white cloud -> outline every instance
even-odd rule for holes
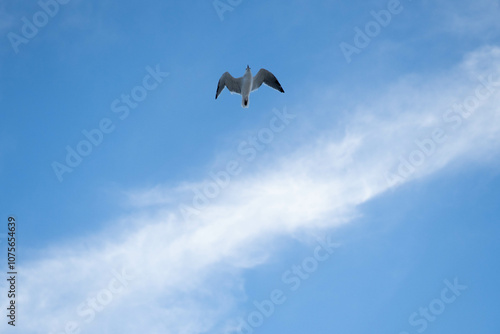
[[[351,220],[356,213],[356,206],[390,189],[386,174],[398,168],[399,156],[405,157],[418,148],[414,141],[429,138],[437,127],[443,130],[448,140],[436,146],[434,152],[401,183],[421,177],[473,156],[480,158],[500,147],[499,85],[493,87],[496,93],[483,100],[474,113],[454,128],[442,118],[451,103],[462,102],[474,94],[479,84],[478,77],[491,75],[500,85],[500,48],[483,48],[468,56],[461,66],[433,78],[410,77],[386,88],[386,94],[375,100],[362,101],[347,119],[344,135],[323,133],[309,139],[294,151],[276,157],[270,162],[258,161],[266,166],[257,172],[243,173],[232,180],[230,185],[188,222],[183,222],[175,206],[169,204],[174,197],[189,198],[184,187],[172,188],[158,186],[134,197],[141,200],[139,211],[114,223],[118,228],[96,235],[94,239],[85,241],[93,247],[86,250],[78,241],[46,251],[39,259],[20,268],[23,276],[23,292],[19,302],[23,307],[22,331],[35,333],[62,332],[69,320],[81,323],[83,333],[117,333],[158,332],[193,333],[207,331],[231,313],[239,299],[244,297],[241,271],[264,262],[273,252],[273,242],[277,236],[293,236],[302,232],[311,233],[326,228],[334,228]],[[133,271],[134,277],[121,293],[112,294],[112,301],[87,324],[77,313],[78,306],[89,298],[107,296],[103,289],[108,289],[115,276],[111,270],[121,272],[122,268]],[[303,112],[289,108],[293,114],[315,116],[314,109]],[[327,100],[316,107],[321,111],[335,100]]]

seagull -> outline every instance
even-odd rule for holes
[[[236,93],[242,95],[242,108],[248,108],[249,104],[249,96],[250,92],[258,89],[263,83],[283,93],[284,91],[277,79],[272,73],[265,69],[260,69],[256,75],[252,77],[251,68],[247,65],[245,73],[241,78],[235,78],[228,72],[224,73],[219,80],[215,98],[216,100],[226,86],[231,93]]]

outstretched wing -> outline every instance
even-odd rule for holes
[[[236,93],[241,94],[241,88],[242,78],[235,78],[230,75],[229,72],[225,72],[221,77],[218,83],[215,99],[217,99],[217,98],[226,86],[231,93]]]
[[[252,90],[253,91],[257,89],[264,83],[269,86],[283,93],[284,93],[284,91],[280,84],[274,75],[270,72],[265,69],[260,69],[253,79]]]

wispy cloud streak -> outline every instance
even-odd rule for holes
[[[242,270],[262,264],[274,251],[276,237],[337,227],[352,220],[358,206],[391,188],[386,178],[387,172],[398,166],[399,157],[415,150],[415,140],[425,138],[436,128],[444,129],[448,138],[411,176],[402,180],[400,185],[438,171],[451,164],[488,155],[500,146],[500,114],[499,110],[500,70],[500,49],[489,47],[470,54],[460,66],[433,78],[419,77],[406,78],[386,89],[386,94],[375,100],[361,101],[348,119],[343,135],[322,133],[306,139],[301,147],[262,164],[265,168],[242,174],[236,179],[194,219],[185,224],[174,205],[157,205],[171,202],[171,198],[186,198],[186,183],[176,188],[158,186],[146,196],[134,195],[142,201],[139,211],[112,223],[120,227],[100,234],[85,243],[93,246],[89,250],[77,242],[45,251],[40,259],[22,267],[24,292],[20,300],[23,306],[23,320],[19,322],[27,333],[61,333],[70,321],[79,326],[83,333],[119,332],[124,333],[151,332],[193,333],[207,331],[224,319],[245,293],[241,276]],[[493,78],[495,93],[483,101],[461,125],[455,128],[442,117],[447,108],[473,94],[481,79],[489,75]],[[80,305],[101,292],[124,268],[131,274],[127,286],[99,311],[91,321],[77,312]],[[324,110],[332,101],[322,101],[321,105],[311,106],[310,114],[313,118],[316,110]],[[294,114],[303,115],[300,111],[289,108]]]

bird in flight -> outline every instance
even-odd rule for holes
[[[247,65],[245,73],[242,77],[235,78],[228,72],[224,73],[219,80],[215,98],[216,100],[226,86],[231,93],[236,93],[242,95],[242,108],[248,108],[249,104],[249,98],[250,92],[258,89],[263,83],[283,93],[284,91],[277,79],[272,73],[265,69],[260,69],[256,75],[252,77],[251,68]]]

